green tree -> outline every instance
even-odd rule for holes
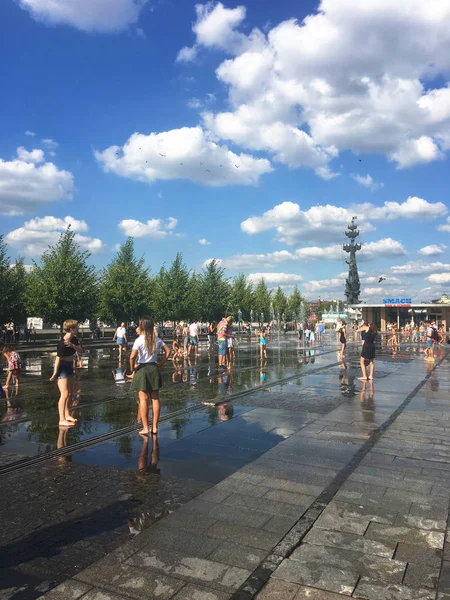
[[[225,269],[219,266],[219,262],[212,259],[202,271],[199,277],[199,281],[200,301],[199,306],[200,318],[204,321],[220,320],[224,315],[228,303],[230,286],[229,281],[225,276]]]
[[[191,291],[192,287],[191,282],[191,272],[183,262],[181,253],[178,252],[169,270],[163,265],[160,270],[153,283],[154,287],[155,311],[155,316],[160,320],[165,320],[170,319],[176,321],[183,319],[189,318],[191,311]]]
[[[248,282],[246,276],[242,273],[239,274],[233,281],[230,288],[230,292],[229,303],[233,313],[237,317],[238,309],[242,310],[243,320],[250,320],[250,312],[253,307],[254,299],[254,293],[252,284]]]
[[[268,290],[263,277],[260,281],[256,286],[254,294],[254,305],[256,313],[256,318],[259,322],[261,318],[260,315],[263,314],[265,322],[269,320],[271,296],[271,294]]]
[[[296,319],[299,314],[300,310],[301,303],[304,302],[304,298],[300,293],[296,285],[294,289],[288,300],[288,304],[287,311],[291,319]]]
[[[23,263],[23,259],[18,259],[14,266],[10,264],[10,259],[7,252],[7,247],[2,235],[0,237],[0,289],[1,293],[0,312],[0,325],[11,322],[18,323],[23,323],[26,317],[25,302],[26,273]]]
[[[70,318],[82,321],[95,316],[97,305],[97,275],[93,266],[86,264],[91,254],[87,251],[82,251],[74,239],[75,235],[70,227],[61,235],[57,244],[43,253],[40,266],[34,262],[34,268],[27,278],[27,307],[29,313],[40,316],[49,323],[58,323],[62,329],[63,321]]]
[[[280,286],[278,286],[277,290],[273,297],[272,301],[274,310],[277,317],[281,318],[282,314],[287,312],[286,311],[288,303],[286,296]]]
[[[117,253],[110,264],[101,272],[99,291],[99,314],[101,319],[110,323],[119,323],[123,321],[137,320],[140,316],[152,312],[151,301],[149,269],[144,267],[144,258],[136,259],[134,252],[134,241],[130,236]]]

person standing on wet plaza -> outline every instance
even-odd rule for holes
[[[215,342],[217,331],[217,325],[216,321],[213,321],[209,324],[208,329],[208,349],[211,354],[214,350]]]
[[[347,343],[346,322],[342,320],[340,331],[339,329],[341,348],[341,358],[343,358],[345,353]]]
[[[233,316],[223,317],[217,326],[218,352],[218,365],[219,369],[226,369],[225,360],[226,362],[227,346],[228,328],[232,326],[233,320]]]
[[[184,355],[187,356],[189,341],[189,328],[186,322],[183,324],[182,333],[183,347]]]
[[[170,348],[156,335],[154,320],[150,317],[142,317],[139,321],[137,331],[139,337],[135,340],[130,357],[130,366],[132,381],[131,389],[138,392],[139,404],[139,415],[143,427],[138,433],[142,435],[157,435],[160,412],[159,391],[162,386],[162,378],[159,370],[169,358]],[[152,427],[150,431],[148,420],[149,401],[150,397],[152,401]],[[164,350],[164,355],[158,362],[158,352]]]
[[[426,345],[427,343],[425,354],[425,359],[431,362],[435,360],[434,355],[434,344],[438,339],[438,334],[435,325],[435,323],[431,321],[427,321],[426,336]]]
[[[189,326],[189,342],[187,354],[190,355],[192,349],[193,347],[197,358],[199,354],[199,326],[194,320]]]
[[[119,362],[122,358],[122,350],[126,355],[127,343],[127,333],[124,321],[116,330],[114,334],[113,341],[117,340],[119,351]]]
[[[361,353],[360,362],[362,373],[362,377],[358,378],[362,381],[369,380],[373,380],[374,374],[375,344],[375,340],[377,333],[376,326],[372,323],[362,325],[357,331],[364,335],[364,341]],[[366,361],[369,361],[369,377],[367,374]]]
[[[260,358],[267,358],[267,347],[266,332],[263,326],[260,331]]]
[[[14,348],[6,345],[3,349],[3,355],[7,362],[8,366],[8,371],[7,378],[5,383],[5,387],[7,390],[13,377],[16,379],[14,383],[17,390],[20,382],[20,378],[22,367],[21,359],[19,355]]]
[[[69,427],[74,425],[77,420],[70,415],[69,406],[73,393],[74,380],[73,357],[74,353],[81,352],[81,347],[78,338],[78,322],[75,320],[66,320],[63,324],[64,335],[57,345],[57,354],[54,367],[54,371],[50,381],[57,381],[60,393],[60,397],[58,402],[59,422],[59,427]]]

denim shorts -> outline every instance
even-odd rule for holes
[[[427,338],[427,346],[428,348],[432,348],[433,344],[433,340],[431,338]]]
[[[61,360],[58,372],[58,379],[62,379],[69,378],[74,376],[73,366],[73,362],[65,361]]]
[[[125,339],[122,337],[118,337],[117,340],[117,344],[120,345],[124,345],[125,343]]]
[[[218,354],[221,356],[226,356],[227,345],[225,339],[221,339],[219,340],[218,341]]]

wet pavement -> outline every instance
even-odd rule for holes
[[[56,385],[45,381],[51,372],[51,357],[45,354],[24,356],[28,368],[17,397],[10,397],[2,411],[0,462],[3,516],[0,583],[0,599],[31,600],[54,588],[46,597],[83,599],[166,598],[201,600],[296,598],[330,600],[343,594],[363,598],[435,598],[440,567],[441,600],[447,599],[444,542],[449,501],[450,449],[450,369],[444,348],[435,366],[425,362],[419,348],[409,344],[394,356],[384,347],[379,349],[374,383],[358,381],[359,343],[349,346],[346,366],[338,361],[333,341],[304,352],[290,336],[269,342],[268,360],[260,365],[257,344],[242,343],[232,372],[220,376],[207,352],[178,368],[164,367],[163,416],[157,441],[136,435],[136,401],[126,384],[116,384],[111,375],[118,359],[113,349],[92,349],[77,380],[77,427],[64,433],[57,428]]]

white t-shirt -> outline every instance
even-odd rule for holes
[[[163,340],[156,336],[156,353],[152,354],[146,349],[145,344],[145,339],[143,335],[140,335],[135,341],[133,345],[133,350],[137,350],[138,354],[138,358],[137,363],[142,364],[153,362],[157,362],[157,358],[159,350],[165,345]]]
[[[116,331],[116,337],[119,338],[124,338],[126,334],[126,328],[122,327],[118,327]]]
[[[196,323],[192,323],[189,327],[189,335],[192,337],[196,337],[198,334],[198,326]]]

